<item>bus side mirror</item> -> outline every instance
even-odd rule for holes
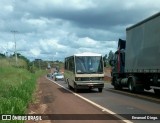
[[[115,65],[115,60],[110,60],[109,63],[112,67],[113,66]]]

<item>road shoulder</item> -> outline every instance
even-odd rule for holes
[[[35,96],[36,102],[30,104],[28,109],[28,113],[31,114],[49,114],[53,115],[56,114],[60,115],[62,114],[63,118],[62,116],[60,120],[48,120],[40,121],[41,123],[62,122],[75,122],[75,120],[63,120],[64,116],[68,114],[73,116],[81,116],[78,114],[83,114],[83,116],[94,116],[102,114],[103,115],[107,113],[105,112],[103,112],[99,109],[74,95],[66,90],[60,87],[52,82],[48,80],[44,77],[40,77],[37,83],[38,84],[37,89]],[[90,120],[86,120],[80,121],[82,120],[76,120],[76,122],[80,122],[91,123],[89,122],[98,123],[104,123],[107,121],[105,120],[92,120],[88,119]],[[109,121],[110,122],[122,122],[119,120],[113,120],[113,115]],[[25,123],[32,123],[31,121],[27,122]]]

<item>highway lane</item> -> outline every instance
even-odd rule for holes
[[[160,114],[160,99],[152,100],[148,99],[150,98],[145,98],[149,96],[142,95],[142,97],[140,96],[136,96],[136,94],[132,94],[125,91],[121,92],[117,91],[116,92],[113,88],[110,84],[111,83],[105,83],[105,87],[102,93],[99,93],[97,89],[94,89],[90,91],[86,90],[81,90],[77,93],[80,95],[110,110],[124,117],[125,117],[129,116],[126,114],[131,114],[131,116],[135,114],[145,114],[141,116],[149,116],[152,114]],[[159,121],[147,120],[135,120],[132,122],[140,123],[145,122],[159,122],[160,120]],[[67,88],[67,83],[63,81],[57,81],[57,83]]]

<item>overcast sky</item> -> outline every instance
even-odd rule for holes
[[[160,0],[95,0],[0,0],[0,9],[1,7],[0,16],[0,53],[7,52],[12,55],[15,49],[14,36],[11,31],[15,30],[19,32],[15,34],[15,39],[17,43],[17,52],[18,52],[30,59],[40,58],[44,60],[59,60],[63,61],[65,56],[69,56],[75,53],[87,52],[91,52],[100,53],[103,55],[108,54],[109,50],[115,51],[117,48],[117,40],[120,38],[125,39],[126,35],[125,29],[130,26],[160,11]]]

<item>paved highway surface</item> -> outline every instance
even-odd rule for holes
[[[141,94],[134,94],[130,93],[126,90],[122,91],[118,91],[114,90],[110,83],[105,83],[105,86],[102,93],[99,93],[97,89],[94,89],[90,91],[86,90],[80,90],[77,94],[81,96],[80,97],[87,99],[90,101],[91,101],[97,105],[100,106],[101,106],[108,110],[106,111],[112,111],[110,112],[118,114],[118,116],[133,118],[150,118],[150,120],[132,120],[132,122],[140,123],[145,122],[145,123],[148,122],[148,123],[153,122],[160,122],[160,119],[158,120],[152,120],[152,119],[160,118],[160,103],[160,98],[154,96],[154,94],[150,92],[146,92]],[[57,81],[54,83],[57,83],[67,89],[67,83],[63,81]],[[159,115],[151,115],[153,114],[159,114]],[[52,82],[54,82],[53,79]],[[131,115],[126,115],[129,114]],[[141,114],[143,115],[138,115]]]

